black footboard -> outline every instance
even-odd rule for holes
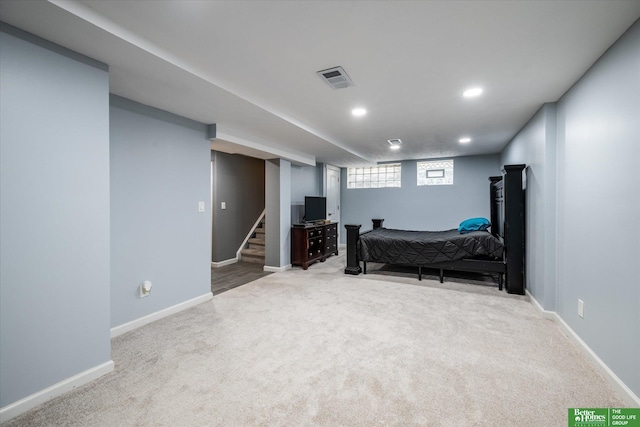
[[[360,261],[358,255],[358,243],[360,235],[360,231],[361,225],[345,225],[347,240],[346,244],[347,246],[347,265],[345,269],[345,274],[359,275],[363,270],[360,266]],[[384,221],[384,219],[372,219],[373,225],[373,229],[381,228]],[[366,275],[366,263],[364,263],[365,273]]]
[[[347,233],[347,265],[345,269],[345,274],[359,275],[362,271],[358,258],[357,250],[357,246],[359,237],[359,230],[361,227],[361,225],[345,225]]]

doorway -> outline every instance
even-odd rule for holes
[[[333,222],[340,222],[340,169],[331,165],[327,165],[326,173],[327,179],[327,190],[326,194],[327,200],[327,218]]]

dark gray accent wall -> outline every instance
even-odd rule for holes
[[[383,218],[385,227],[390,228],[420,230],[444,230],[457,228],[460,222],[471,217],[490,217],[489,184],[488,177],[500,174],[500,155],[454,157],[454,184],[445,186],[417,186],[417,161],[402,161],[402,188],[364,189],[347,189],[347,169],[343,167],[341,175],[341,217],[342,227],[346,224],[362,224],[362,232],[371,228],[371,218]],[[340,233],[342,244],[346,233]]]
[[[503,160],[508,163],[516,158],[531,164],[533,198],[528,199],[527,214],[530,220],[545,226],[534,239],[529,239],[528,250],[537,254],[528,264],[534,279],[530,289],[543,308],[555,311],[566,323],[624,383],[636,396],[640,395],[639,355],[640,351],[640,182],[637,175],[640,164],[640,21],[637,21],[555,105],[555,112],[546,108],[539,112],[504,151]],[[547,275],[549,265],[541,255],[546,247],[554,248],[549,239],[556,240],[555,277]],[[584,318],[578,317],[578,299],[584,300]],[[546,224],[554,217],[556,230],[546,231]],[[556,181],[555,187],[548,181]]]
[[[110,114],[111,142],[110,146],[111,186],[111,323],[114,327],[204,295],[210,292],[210,143],[206,136],[206,125],[115,96],[111,96]],[[138,294],[139,284],[148,279],[154,285],[148,297],[140,298]],[[204,202],[205,212],[199,212],[198,202]]]
[[[3,24],[0,39],[0,236],[0,407],[4,407],[77,375],[110,362],[109,149],[108,72],[106,66]]]
[[[211,151],[212,185],[212,201],[213,207],[212,224],[212,262],[219,262],[234,258],[240,246],[262,212],[265,208],[265,161],[241,155]],[[223,201],[226,206],[225,210],[220,206]]]

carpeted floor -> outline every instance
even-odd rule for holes
[[[273,274],[215,296],[212,301],[153,323],[116,338],[113,342],[114,372],[11,421],[6,426],[314,426],[362,426],[383,425],[432,426],[566,426],[568,407],[625,407],[624,402],[553,322],[544,319],[526,297],[508,295],[484,280],[457,279],[441,284],[434,280],[418,281],[415,275],[391,274],[371,268],[366,276],[344,276],[344,255],[303,270],[299,269]]]

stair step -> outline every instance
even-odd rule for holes
[[[262,264],[264,265],[265,261],[265,221],[263,217],[254,231],[252,237],[248,239],[246,247],[240,251],[240,256],[243,261]]]
[[[246,248],[241,251],[241,257],[243,261],[251,262],[256,263],[260,263],[264,264],[265,254],[264,248],[257,249],[255,248]]]
[[[251,249],[247,248],[240,251],[240,253],[244,255],[244,254],[251,255],[260,255],[264,256],[264,248],[255,248]]]
[[[262,238],[250,238],[248,241],[249,245],[254,245],[264,247],[265,245],[265,240],[263,235]]]

